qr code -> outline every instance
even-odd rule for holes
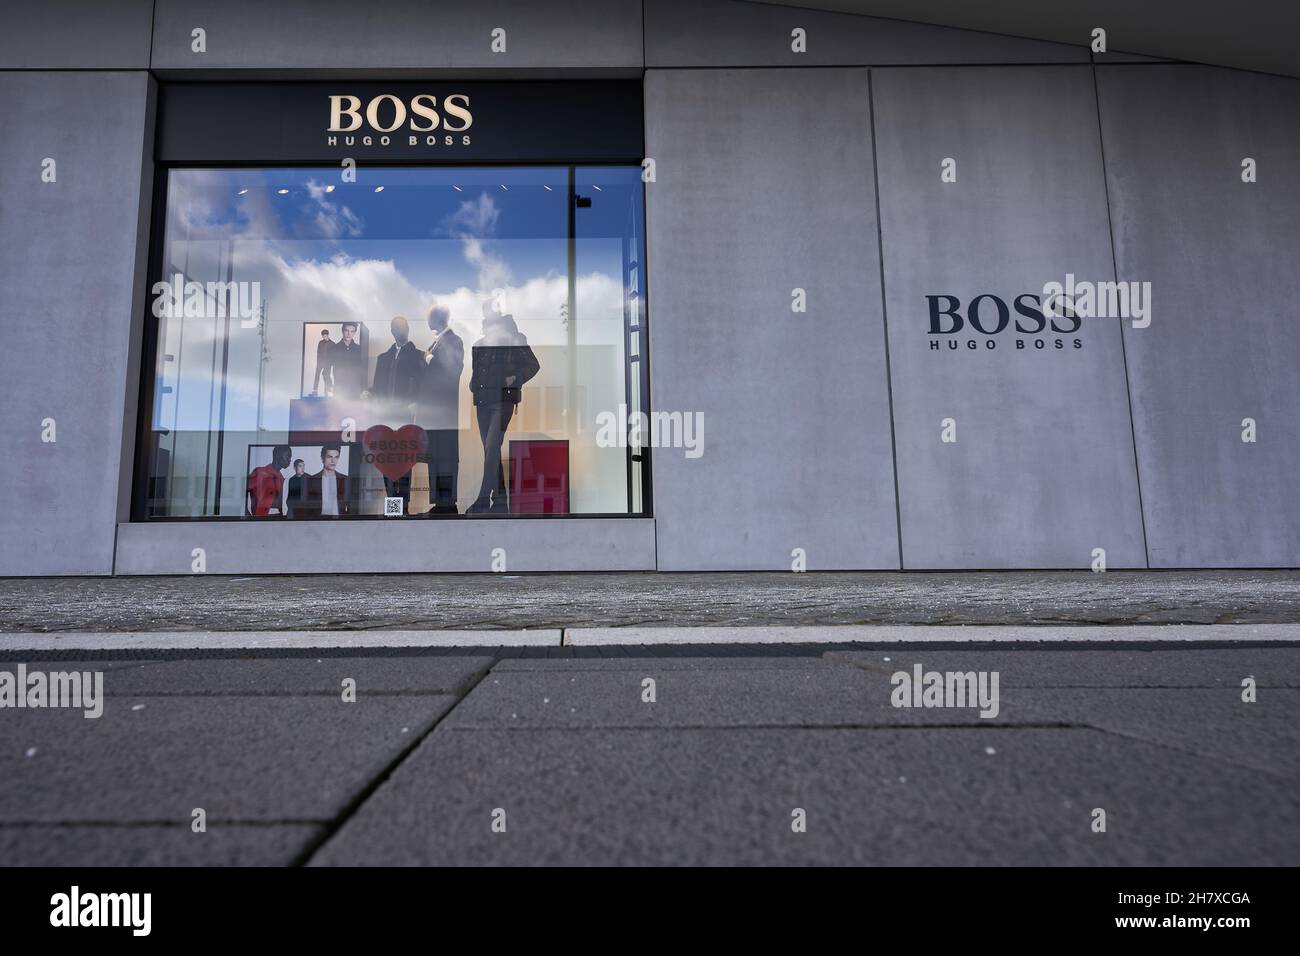
[[[404,499],[400,497],[386,497],[384,500],[384,516],[403,516]]]

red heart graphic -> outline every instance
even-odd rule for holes
[[[363,442],[367,452],[366,458],[390,481],[396,481],[408,474],[426,449],[426,434],[424,429],[413,424],[394,430],[385,425],[375,425],[366,430],[363,436]]]

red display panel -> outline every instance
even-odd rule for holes
[[[510,505],[512,514],[567,514],[569,510],[569,453],[567,440],[513,440],[509,442],[510,476]]]

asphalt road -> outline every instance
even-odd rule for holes
[[[0,859],[9,865],[658,864],[1001,864],[1300,865],[1300,645],[1222,649],[942,649],[896,645],[877,649],[592,649],[584,656],[463,653],[443,649],[378,652],[347,651],[169,659],[24,660],[29,670],[102,670],[105,708],[97,720],[68,709],[0,709]],[[986,719],[971,707],[892,707],[892,673],[922,670],[998,672],[998,714]],[[1242,680],[1255,680],[1257,700],[1242,701]],[[356,702],[342,700],[345,680],[355,680]],[[203,810],[205,832],[194,831],[195,810]],[[17,670],[10,652],[0,671]]]

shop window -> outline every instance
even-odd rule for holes
[[[634,515],[647,513],[648,457],[601,423],[625,422],[645,405],[642,237],[643,191],[639,166],[361,168],[345,183],[338,167],[167,170],[166,204],[149,310],[154,371],[148,389],[135,517],[145,519],[321,520],[524,515]]]

